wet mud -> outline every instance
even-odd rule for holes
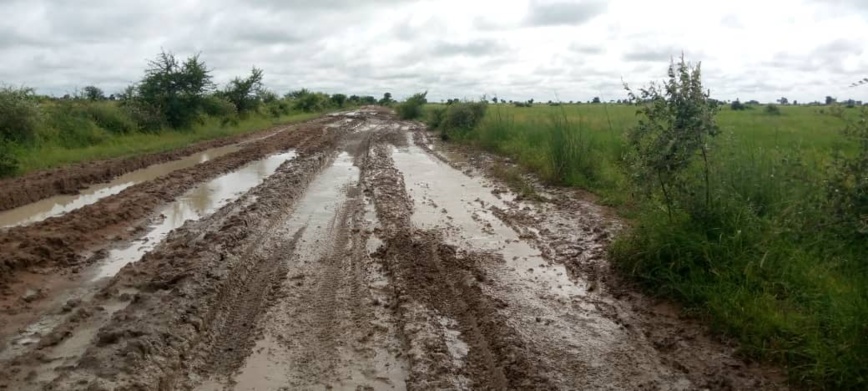
[[[57,195],[75,195],[92,185],[109,182],[122,175],[154,165],[174,161],[209,150],[267,137],[286,129],[288,126],[280,126],[268,130],[198,143],[173,151],[77,164],[37,172],[14,178],[0,180],[0,212],[36,202],[43,199]]]
[[[146,168],[124,174],[108,182],[90,186],[75,194],[57,195],[12,209],[0,212],[0,228],[4,228],[41,221],[51,217],[58,216],[98,201],[103,198],[116,194],[133,185],[155,179],[177,170],[191,167],[239,150],[243,147],[237,144],[222,147],[209,149],[177,160],[153,165]]]
[[[80,279],[62,284],[66,293],[36,292],[29,303],[19,299],[6,309],[44,313],[40,319],[14,318],[19,331],[3,337],[0,353],[0,386],[7,389],[100,390],[606,390],[787,389],[775,371],[738,360],[733,346],[713,340],[701,326],[680,318],[672,308],[637,294],[610,273],[604,250],[621,224],[598,207],[559,189],[538,188],[548,202],[524,202],[484,172],[493,165],[506,163],[477,153],[466,156],[428,140],[420,124],[400,121],[384,109],[366,108],[323,118],[272,140],[258,155],[217,174],[201,175],[151,209],[146,232],[91,242],[107,248],[104,258],[83,268]],[[277,160],[244,186],[229,177],[269,160]],[[195,206],[197,190],[214,195],[204,206]],[[79,210],[96,213],[116,195]],[[50,276],[67,268],[46,258],[40,264],[56,265]],[[112,255],[125,249],[136,253],[126,258]],[[134,198],[136,185],[118,194]],[[78,255],[92,250],[85,246],[68,250]],[[292,148],[292,156],[274,154]]]

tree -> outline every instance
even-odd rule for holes
[[[831,105],[836,103],[836,99],[830,96],[826,96],[825,101],[825,105]]]
[[[498,98],[496,96],[492,98],[492,102],[495,104],[499,103],[498,102]]]
[[[592,101],[588,103],[592,103],[597,104],[601,103],[601,99],[598,97],[594,97]]]
[[[741,103],[739,99],[737,99],[731,103],[731,110],[736,111],[740,111],[745,110],[749,107]]]
[[[221,95],[235,106],[239,114],[243,114],[258,109],[260,102],[260,95],[264,89],[262,83],[263,75],[263,71],[253,66],[250,76],[244,79],[237,77],[230,81],[226,88],[222,91]]]
[[[379,104],[383,106],[388,106],[395,102],[392,98],[392,94],[388,92],[386,92],[383,97],[379,102]]]
[[[672,220],[672,208],[681,205],[689,206],[688,212],[707,211],[711,203],[709,151],[709,139],[717,134],[719,129],[715,122],[718,106],[711,102],[709,94],[702,87],[700,65],[692,66],[682,57],[678,63],[672,62],[668,72],[669,80],[662,85],[653,84],[640,90],[638,94],[626,87],[631,101],[640,105],[638,125],[628,131],[627,138],[630,151],[627,156],[632,179],[635,185],[649,195],[660,194]],[[705,185],[704,198],[704,208],[696,208],[692,201],[694,189],[689,186],[690,168],[698,156],[701,160],[699,167]]]
[[[782,105],[787,105],[789,102],[787,98],[786,97],[782,97],[776,101]]]
[[[337,93],[339,94],[335,94],[330,97],[331,102],[337,107],[342,108],[347,101],[347,96],[343,94]]]
[[[200,60],[199,55],[190,57],[182,63],[171,53],[163,51],[155,59],[150,61],[143,80],[139,84],[137,94],[137,102],[148,107],[146,109],[159,115],[164,123],[176,128],[188,127],[199,115],[203,107],[206,93],[213,89],[212,77],[204,62]]]
[[[87,86],[83,88],[82,93],[82,97],[87,100],[92,101],[98,101],[105,100],[106,98],[103,91],[99,88],[91,85],[92,86]]]

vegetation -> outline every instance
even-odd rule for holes
[[[427,103],[427,91],[426,92],[415,94],[403,102],[397,105],[396,108],[397,113],[400,118],[407,120],[420,118],[422,115],[422,106]]]
[[[615,265],[655,294],[677,299],[691,314],[708,319],[715,331],[740,339],[743,355],[785,364],[794,382],[811,389],[865,389],[864,364],[868,358],[868,211],[868,110],[840,108],[824,109],[808,106],[777,105],[778,114],[719,105],[702,88],[699,69],[682,61],[673,65],[666,83],[631,92],[631,105],[584,105],[536,106],[531,109],[502,105],[490,106],[481,121],[459,131],[451,130],[446,118],[453,105],[428,105],[428,123],[455,140],[511,157],[526,169],[555,184],[583,187],[596,193],[631,220],[631,229],[618,238],[611,252]],[[521,186],[514,171],[501,174]]]
[[[351,99],[342,94],[331,95],[302,89],[280,98],[263,86],[264,71],[254,67],[248,77],[235,77],[222,89],[213,84],[210,70],[198,55],[182,60],[167,52],[162,52],[149,63],[141,81],[107,98],[102,89],[89,85],[78,93],[61,99],[37,95],[31,88],[0,86],[0,178],[69,163],[179,148],[192,142],[261,129],[275,124],[312,118],[316,113],[349,105],[374,104],[377,100],[372,97],[358,97]]]

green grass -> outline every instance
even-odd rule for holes
[[[475,129],[456,140],[511,158],[553,184],[580,187],[593,192],[630,219],[632,228],[616,240],[611,253],[617,267],[641,283],[650,293],[679,300],[690,313],[707,320],[717,332],[740,339],[743,355],[785,365],[793,382],[811,389],[868,389],[868,256],[868,244],[851,240],[827,219],[825,178],[835,150],[854,151],[856,146],[845,142],[839,131],[844,124],[821,107],[782,106],[780,115],[768,115],[761,107],[745,111],[722,110],[717,121],[723,131],[711,147],[712,208],[701,220],[682,213],[671,219],[659,202],[638,197],[630,179],[630,170],[622,158],[626,150],[623,132],[637,123],[635,107],[624,105],[571,105],[524,108],[490,104],[484,119]],[[857,110],[845,110],[845,115],[855,115]],[[681,208],[690,208],[690,199]]]
[[[288,124],[315,118],[321,114],[312,113],[296,113],[276,118],[254,116],[235,125],[222,126],[219,120],[212,118],[207,119],[204,124],[198,125],[189,130],[181,131],[168,130],[157,133],[140,133],[116,134],[98,129],[94,130],[98,135],[95,143],[69,147],[59,140],[53,139],[28,147],[18,147],[15,151],[20,166],[19,170],[20,174],[76,163],[104,159],[167,151],[182,148],[193,143],[242,134],[264,129],[279,124]]]

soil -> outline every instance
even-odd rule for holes
[[[90,185],[106,182],[121,175],[156,164],[171,161],[209,149],[235,144],[247,140],[264,137],[286,129],[286,125],[262,131],[202,142],[171,151],[76,164],[35,172],[19,177],[0,180],[0,211],[11,209],[41,200],[59,194],[76,194]]]
[[[429,141],[421,124],[399,120],[381,108],[366,108],[305,123],[237,153],[131,188],[59,218],[2,233],[3,250],[24,254],[9,266],[8,286],[18,287],[4,311],[19,314],[4,329],[24,330],[0,335],[0,389],[21,390],[427,390],[431,389],[516,390],[696,390],[787,389],[780,372],[738,359],[734,343],[713,339],[703,326],[680,316],[675,307],[643,296],[615,275],[606,262],[606,246],[623,224],[606,211],[569,191],[533,184],[546,202],[525,202],[485,172],[504,161],[476,152],[467,156]],[[298,154],[260,184],[209,215],[184,223],[138,260],[108,279],[86,282],[87,254],[127,241],[158,204],[167,203],[197,183],[257,158],[291,148]],[[59,288],[39,291],[36,284],[49,278]],[[44,250],[26,244],[38,240]],[[58,278],[76,267],[82,271]]]

